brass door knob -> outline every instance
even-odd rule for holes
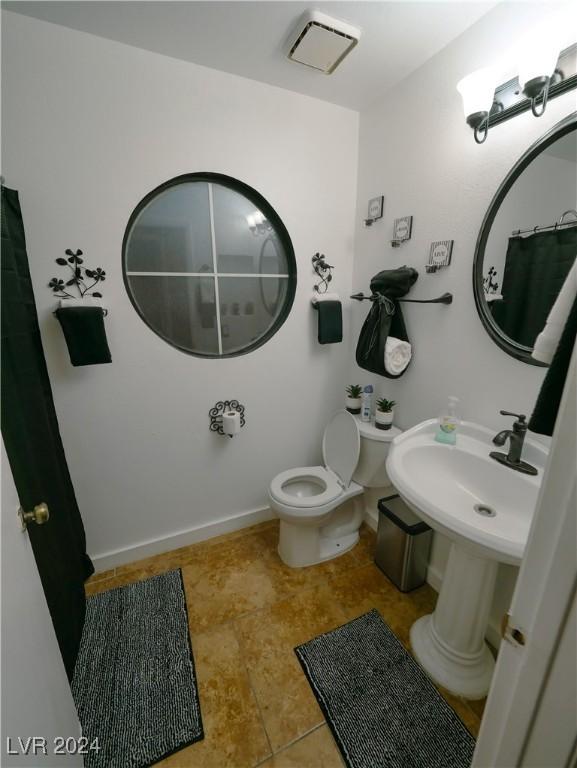
[[[18,512],[22,525],[22,530],[25,530],[29,522],[34,522],[39,525],[45,524],[49,519],[49,509],[46,503],[37,504],[31,512],[25,512],[21,506]]]

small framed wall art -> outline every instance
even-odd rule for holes
[[[368,217],[364,221],[366,227],[371,226],[374,222],[383,217],[384,201],[384,196],[378,196],[369,200],[368,207]]]
[[[438,271],[442,267],[448,266],[451,262],[453,246],[453,240],[447,240],[443,241],[434,241],[431,245],[426,265],[426,272],[430,273]]]
[[[390,244],[394,247],[398,247],[403,242],[411,239],[413,218],[412,215],[395,219],[393,229],[393,238]]]

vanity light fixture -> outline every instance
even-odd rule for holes
[[[255,210],[253,213],[246,216],[246,220],[250,231],[255,236],[263,235],[272,230],[272,228],[270,223],[259,210]]]
[[[480,144],[486,140],[488,132],[488,120],[494,97],[494,73],[488,68],[484,68],[475,71],[464,78],[457,84],[457,89],[463,98],[463,107],[467,124],[474,130],[475,141]]]
[[[548,100],[577,87],[577,45],[575,41],[574,11],[554,15],[538,28],[531,31],[524,39],[513,56],[509,53],[509,61],[516,61],[513,78],[498,85],[502,73],[497,66],[483,68],[475,71],[460,80],[456,87],[462,98],[466,122],[473,129],[475,141],[480,144],[486,141],[489,127],[529,110],[538,118],[545,112]],[[511,69],[509,65],[505,65],[506,69]]]
[[[545,112],[550,86],[556,71],[556,66],[559,53],[558,42],[552,37],[537,40],[535,36],[531,36],[524,43],[520,53],[519,62],[519,83],[525,96],[531,101],[531,111],[534,116],[539,117]],[[540,99],[541,109],[537,108]]]

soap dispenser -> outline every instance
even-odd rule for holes
[[[439,416],[437,431],[435,435],[435,440],[440,443],[452,445],[456,445],[456,437],[459,424],[459,419],[457,413],[458,398],[451,395],[448,399],[448,404],[445,412]]]

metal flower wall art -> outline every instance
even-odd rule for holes
[[[105,280],[106,272],[101,268],[90,269],[83,265],[82,250],[73,251],[69,248],[64,252],[68,258],[59,257],[55,260],[58,265],[65,266],[71,270],[71,276],[67,280],[55,277],[49,281],[48,287],[52,289],[54,295],[60,298],[77,298],[73,292],[78,292],[80,298],[89,297],[102,298],[102,294],[92,289]]]

